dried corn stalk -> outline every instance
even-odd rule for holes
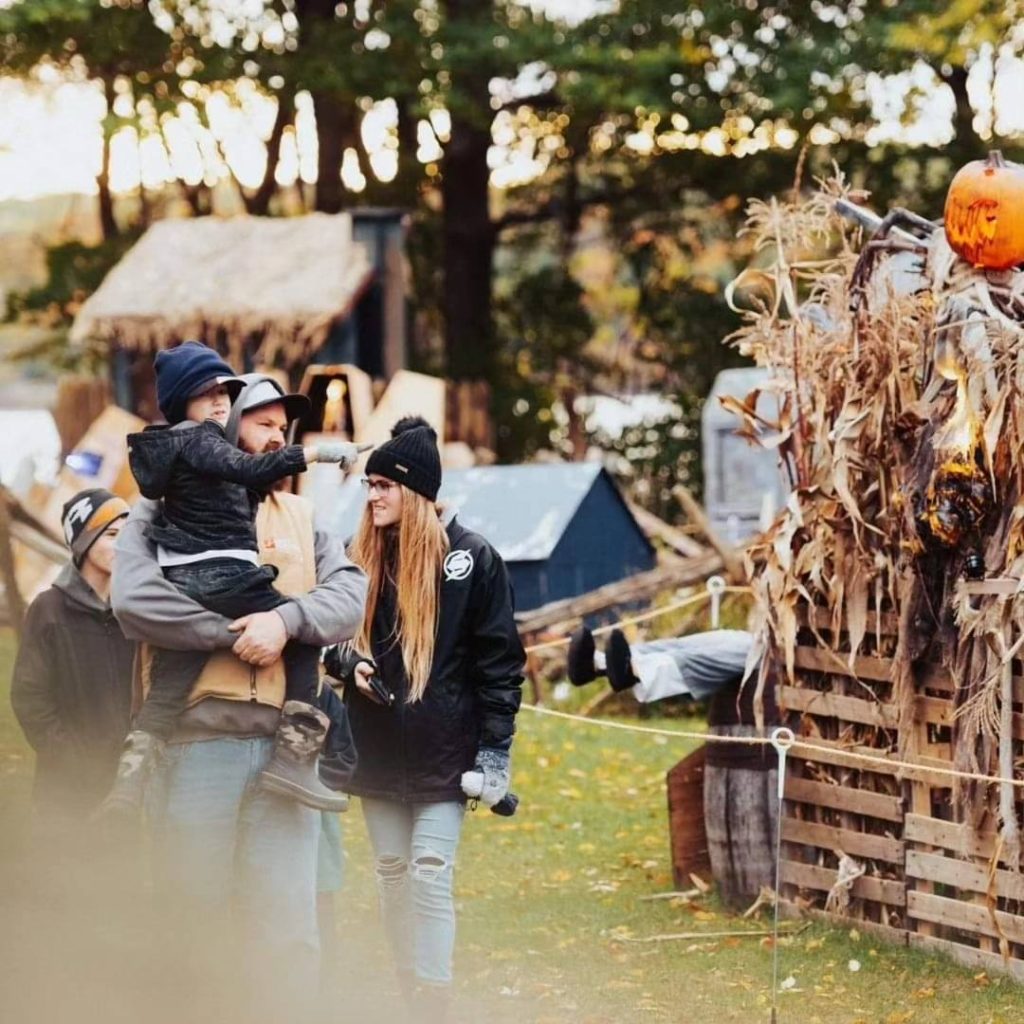
[[[906,287],[907,256],[882,253],[872,262],[858,261],[859,233],[833,211],[846,186],[837,178],[808,200],[751,202],[747,229],[754,237],[759,272],[740,276],[729,299],[743,304],[744,325],[729,341],[771,372],[769,388],[779,396],[780,421],[769,424],[753,416],[757,395],[733,404],[747,433],[776,449],[794,492],[772,527],[747,550],[763,646],[776,652],[791,680],[799,630],[812,630],[819,646],[830,647],[852,670],[865,643],[880,644],[882,611],[897,615],[900,627],[890,683],[876,699],[894,703],[900,711],[900,746],[904,748],[914,707],[914,660],[938,643],[958,682],[956,762],[972,769],[998,767],[990,752],[1001,747],[1004,766],[1010,749],[1007,676],[1017,637],[1024,637],[1024,600],[1012,597],[976,605],[954,594],[965,561],[958,547],[969,529],[975,532],[988,575],[1024,577],[1024,515],[1021,511],[1024,423],[1024,273],[985,274],[966,265],[949,250],[941,229],[922,239],[916,290]],[[1005,845],[1020,848],[1012,795],[1000,802]],[[864,726],[854,740],[888,748],[895,738]],[[822,608],[833,627],[821,634],[810,621],[822,622]]]

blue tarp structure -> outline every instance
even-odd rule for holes
[[[515,587],[517,610],[530,610],[554,600],[576,596],[655,566],[655,551],[605,470],[597,463],[562,463],[515,466],[495,466],[446,471],[439,499],[455,509],[462,524],[486,538],[499,551],[508,566]],[[330,508],[320,501],[318,511],[326,528],[348,539],[355,533],[366,497],[361,485],[351,476],[336,492]]]

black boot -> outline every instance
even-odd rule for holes
[[[341,812],[348,809],[348,796],[334,791],[323,785],[318,776],[317,763],[330,723],[329,717],[315,706],[298,701],[287,701],[283,708],[276,735],[272,759],[260,776],[260,785],[263,789],[286,796],[314,809],[332,812]]]
[[[605,650],[608,679],[613,690],[617,692],[630,688],[639,682],[632,669],[630,649],[629,644],[622,630],[615,629],[609,635]]]
[[[150,733],[135,729],[126,737],[113,787],[95,813],[98,819],[135,818],[141,815],[146,786],[154,765],[164,745],[163,741]]]
[[[597,677],[594,663],[595,645],[593,634],[587,626],[582,626],[571,634],[567,658],[567,670],[569,681],[578,687],[594,681]]]

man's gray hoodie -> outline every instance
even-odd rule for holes
[[[187,597],[165,578],[157,562],[156,549],[147,536],[147,529],[159,512],[158,503],[140,498],[119,533],[111,599],[114,613],[127,637],[168,649],[209,651],[232,646],[239,636],[228,630],[229,621]],[[291,600],[276,610],[283,620],[289,637],[307,645],[325,646],[352,638],[362,621],[367,587],[365,574],[347,558],[342,541],[315,526],[313,539],[317,585],[306,594]],[[208,698],[182,716],[183,736],[199,733],[233,735],[265,735],[274,732],[279,711],[269,706]],[[244,409],[245,390],[235,402]]]

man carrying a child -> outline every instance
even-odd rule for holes
[[[126,635],[160,649],[207,653],[165,745],[161,744],[148,787],[147,807],[162,888],[184,908],[201,908],[198,925],[228,909],[241,916],[239,933],[256,956],[245,961],[255,972],[270,961],[281,993],[313,990],[317,966],[316,871],[320,815],[308,806],[260,784],[260,776],[271,760],[285,698],[285,677],[280,656],[290,641],[317,648],[352,637],[361,620],[366,590],[365,576],[346,557],[342,543],[314,525],[310,503],[290,493],[271,492],[257,506],[254,530],[260,564],[277,569],[274,586],[288,601],[232,621],[189,596],[166,576],[152,534],[162,514],[159,502],[140,500],[120,535],[111,604]],[[249,456],[284,451],[290,422],[305,413],[306,398],[286,394],[272,377],[245,375],[222,433]],[[199,365],[175,364],[194,390],[233,371],[205,346],[187,345],[182,357]],[[330,782],[331,757],[320,760],[320,778]],[[348,752],[338,755],[343,767]]]

